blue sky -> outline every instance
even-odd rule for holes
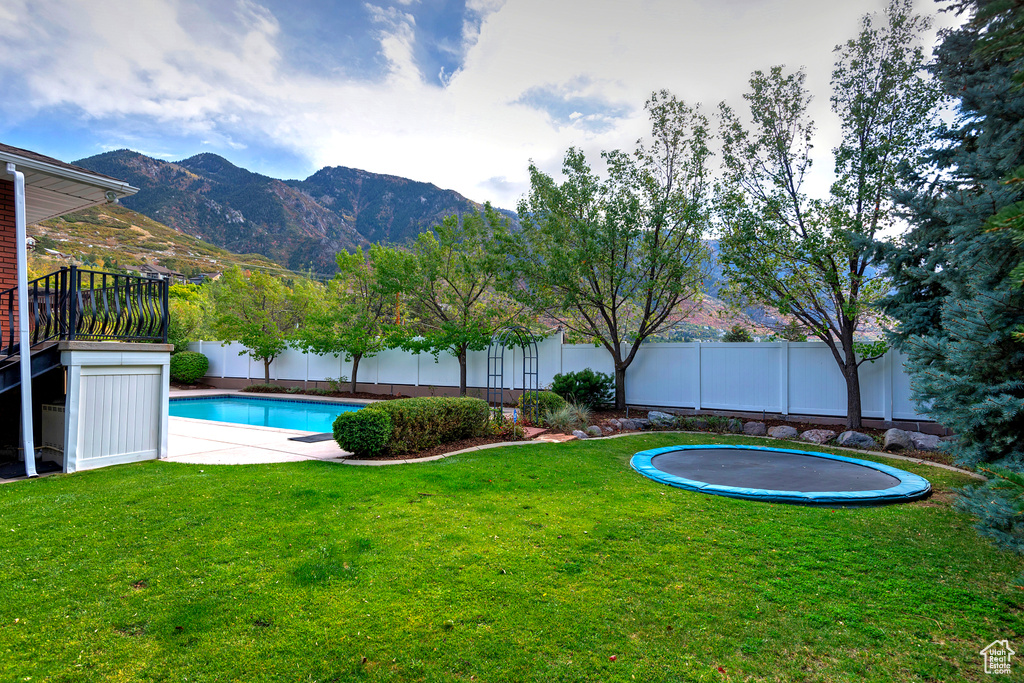
[[[781,63],[808,68],[808,85],[814,93],[823,168],[838,132],[827,108],[833,46],[856,33],[860,15],[883,8],[879,0],[640,0],[369,0],[365,2],[298,0],[2,0],[0,14],[0,140],[69,161],[123,146],[172,161],[206,151],[221,154],[238,165],[279,178],[305,177],[325,165],[344,165],[426,181],[511,209],[525,189],[529,162],[556,173],[565,150],[573,144],[595,155],[600,149],[629,148],[647,127],[641,106],[651,91],[666,88],[691,103],[702,102],[710,116],[721,99],[739,104],[750,71]],[[921,10],[934,12],[933,3],[921,1]],[[827,187],[827,167],[817,182]]]

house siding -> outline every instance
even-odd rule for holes
[[[15,287],[17,282],[16,237],[14,197],[14,185],[12,181],[0,180],[0,291]]]

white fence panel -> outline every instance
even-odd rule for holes
[[[820,342],[789,343],[789,413],[834,416],[845,416],[847,404],[845,380],[831,352],[825,344]]]
[[[273,361],[272,376],[277,380],[288,380],[303,381],[307,379],[308,359],[318,357],[313,354],[308,354],[299,349],[288,348]],[[262,362],[258,362],[258,364],[262,373]]]
[[[781,412],[779,365],[782,345],[777,343],[715,343],[701,345],[701,407],[711,409],[724,410]]]
[[[843,417],[846,413],[846,383],[828,347],[820,342],[766,342],[762,343],[671,343],[643,345],[626,374],[626,402],[641,405]],[[453,387],[459,385],[459,366],[456,357],[441,353],[436,361],[427,353],[417,355],[395,349],[360,361],[359,383]],[[884,358],[860,366],[863,417],[902,420],[928,420],[917,412],[910,398],[910,381],[901,355],[892,350]],[[589,369],[613,375],[613,363],[605,348],[586,344],[562,345],[558,334],[538,343],[540,387],[549,387],[555,374]],[[351,378],[351,363],[336,356],[307,356],[299,350],[288,350],[271,365],[272,380],[316,381],[343,376]],[[240,344],[205,341],[190,344],[190,349],[204,353],[210,360],[209,376],[263,380],[263,363],[249,360]],[[523,354],[521,349],[505,351],[503,389],[523,387]],[[468,354],[467,386],[487,387],[487,350]]]
[[[391,349],[376,355],[377,365],[377,384],[417,384],[418,366],[416,356],[399,349]]]
[[[336,355],[318,355],[310,354],[308,357],[308,381],[323,381],[329,378],[333,379],[337,379],[344,374],[341,369],[341,357]]]
[[[627,371],[626,386],[626,401],[632,404],[695,408],[697,404],[699,389],[698,345],[690,342],[642,345]]]
[[[577,372],[589,368],[595,371],[614,375],[614,363],[610,355],[604,347],[596,347],[590,344],[572,344],[562,346],[561,354],[562,366],[561,373]]]
[[[900,420],[930,420],[930,418],[920,414],[911,398],[911,379],[905,368],[906,357],[897,351],[891,350],[892,397],[893,405],[893,418]]]

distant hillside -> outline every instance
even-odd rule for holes
[[[254,254],[236,254],[171,228],[123,206],[109,203],[28,226],[28,234],[37,240],[36,248],[32,253],[34,270],[40,275],[71,263],[112,268],[121,268],[149,263],[168,267],[188,275],[201,272],[222,272],[235,264],[243,268],[280,272],[286,271],[280,265],[263,256]]]
[[[480,207],[454,191],[442,190],[430,184],[343,167],[326,167],[304,180],[284,181],[257,174],[236,166],[220,156],[204,153],[175,163],[161,161],[130,150],[118,150],[75,161],[75,165],[122,179],[141,189],[138,194],[122,199],[123,205],[171,227],[236,253],[258,253],[294,269],[330,273],[334,272],[334,253],[375,242],[403,243],[446,216],[476,210]]]

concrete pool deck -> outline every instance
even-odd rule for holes
[[[306,443],[288,440],[293,437],[308,435],[312,432],[255,426],[232,424],[171,416],[168,423],[168,456],[164,461],[194,464],[259,464],[315,460],[341,462],[351,454],[340,449],[333,440],[314,443]],[[171,390],[170,398],[191,398],[238,395],[247,396],[262,396],[228,390],[215,389],[211,390]],[[287,399],[350,404],[367,404],[373,401],[301,395],[288,395]]]
[[[496,447],[509,444],[489,444],[447,454],[412,460],[348,460],[351,453],[342,450],[333,440],[311,443],[292,441],[292,437],[308,435],[312,432],[234,424],[171,416],[168,421],[168,457],[162,461],[192,464],[225,465],[263,464],[317,460],[341,464],[365,466],[378,466],[437,460],[462,452]],[[350,404],[369,404],[375,401],[360,399],[343,399],[295,394],[286,396],[253,394],[221,389],[205,390],[171,390],[170,398],[192,398],[235,395]],[[517,445],[536,442],[513,442]]]

